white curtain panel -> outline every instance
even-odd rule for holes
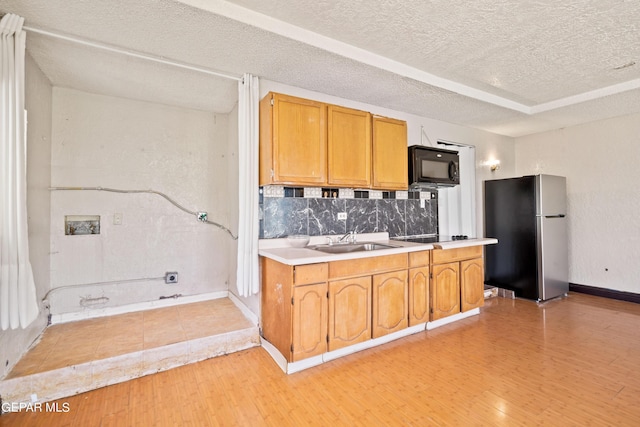
[[[460,164],[460,185],[454,187],[438,189],[438,214],[439,234],[447,236],[458,235],[466,235],[470,237],[477,237],[476,222],[476,180],[475,157],[475,147],[466,146],[439,145],[443,148],[458,151]]]
[[[246,297],[258,293],[259,287],[258,241],[259,231],[258,208],[259,112],[259,83],[258,78],[246,73],[239,83],[238,129],[239,157],[239,209],[237,275],[237,286],[239,294]]]
[[[13,14],[5,14],[0,22],[0,181],[0,330],[25,328],[37,317],[39,309],[36,300],[36,291],[29,257],[26,202],[26,136],[24,102],[25,58],[25,45],[26,35],[22,28],[25,19]]]

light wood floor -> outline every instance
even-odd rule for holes
[[[16,413],[0,416],[0,426],[33,425],[60,426],[141,426],[214,425],[271,426],[341,425],[388,426],[468,425],[640,426],[640,305],[571,293],[568,298],[539,305],[528,301],[497,298],[489,300],[478,316],[364,351],[288,376],[280,370],[263,349],[255,348],[145,377],[58,401],[59,405],[68,404],[69,413]]]

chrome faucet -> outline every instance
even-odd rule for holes
[[[342,243],[346,238],[346,243],[356,243],[356,232],[354,231],[350,231],[348,232],[337,240],[337,243]]]
[[[357,239],[355,231],[350,231],[340,237],[335,239],[330,236],[325,236],[328,245],[352,243],[352,244],[356,243]]]

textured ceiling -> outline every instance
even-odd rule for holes
[[[640,77],[638,69],[613,70],[613,68],[640,59],[640,11],[637,1],[540,0],[533,2],[516,2],[512,0],[471,1],[461,0],[408,1],[404,0],[355,1],[351,0],[229,0],[234,3],[312,31],[344,42],[433,74],[530,105],[542,103]]]
[[[278,82],[405,112],[513,136],[518,136],[640,111],[640,9],[635,1],[613,0],[539,0],[531,3],[496,0],[469,1],[345,0],[137,0],[85,1],[77,0],[1,0],[0,14],[11,12],[26,17],[25,25],[240,77],[244,71]],[[27,49],[54,85],[92,92],[219,112],[228,112],[236,102],[236,81],[229,80],[130,57],[29,32]]]

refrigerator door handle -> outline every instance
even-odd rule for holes
[[[567,215],[563,214],[559,214],[557,215],[546,215],[543,217],[548,218],[563,218]]]

